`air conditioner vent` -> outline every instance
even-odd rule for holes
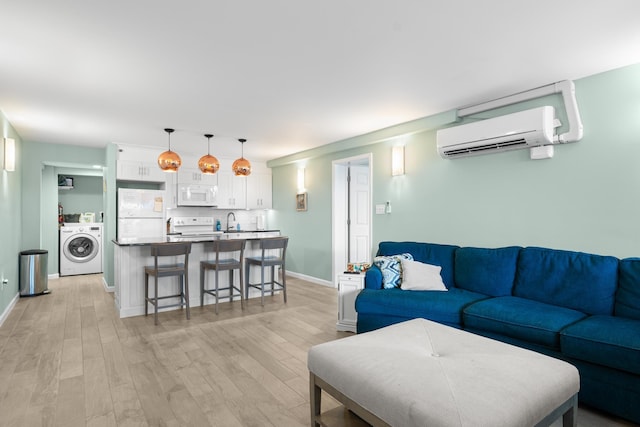
[[[456,158],[477,155],[502,152],[517,149],[553,144],[555,110],[551,105],[532,109],[454,127],[438,130],[437,135],[437,146],[440,156],[444,158]]]
[[[509,149],[519,148],[520,146],[527,147],[527,143],[526,139],[523,138],[505,142],[500,142],[469,148],[463,148],[447,150],[444,151],[444,156],[449,158],[458,156],[469,155],[475,153],[481,154],[479,153],[487,154],[492,151],[495,152],[505,151]]]

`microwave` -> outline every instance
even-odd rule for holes
[[[190,184],[178,184],[177,191],[177,206],[206,206],[213,207],[217,206],[217,186]]]

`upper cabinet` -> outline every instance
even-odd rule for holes
[[[121,160],[123,161],[118,161],[117,174],[117,179],[121,180],[140,181],[161,182],[165,182],[166,177],[164,172],[160,169],[156,163],[137,161]]]
[[[157,163],[157,158],[161,151],[152,149],[129,146],[119,146],[116,176],[118,180],[139,181],[143,181],[164,183],[166,179],[166,173],[161,170]]]
[[[228,170],[221,170],[216,173],[218,176],[218,195],[217,199],[218,203],[218,208],[225,209],[246,209],[247,205],[246,202],[246,177],[236,177],[229,167]]]
[[[247,195],[247,209],[272,209],[272,175],[270,169],[263,171],[253,171],[252,174],[247,177],[246,187]]]
[[[203,173],[197,168],[185,167],[183,161],[183,166],[178,170],[177,175],[177,180],[178,184],[194,184],[201,185],[214,186],[218,185],[218,173],[212,175]]]

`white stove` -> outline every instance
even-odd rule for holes
[[[201,236],[222,234],[222,231],[216,231],[213,218],[211,217],[175,217],[170,220],[170,233],[175,234],[179,234],[183,236]]]

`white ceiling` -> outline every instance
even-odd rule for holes
[[[171,138],[174,152],[206,153],[205,133],[213,133],[212,154],[222,157],[238,157],[241,150],[236,138],[248,138],[244,148],[246,158],[260,160],[272,159],[472,103],[485,101],[561,80],[573,79],[640,62],[640,2],[636,0],[544,0],[528,1],[502,0],[316,0],[190,0],[186,1],[150,0],[0,0],[0,108],[24,140],[101,147],[110,142],[166,147],[165,126],[177,129]]]

